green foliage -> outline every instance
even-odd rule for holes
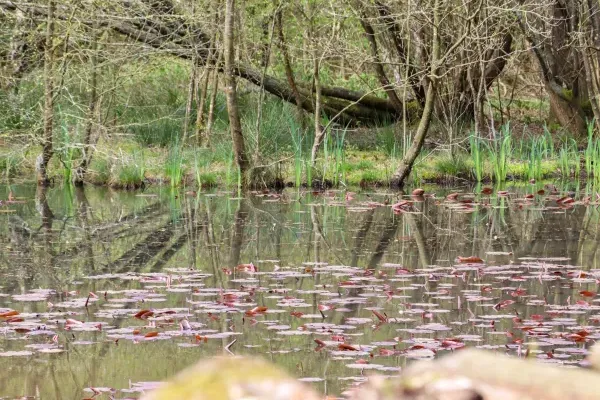
[[[143,186],[145,179],[145,174],[146,170],[143,153],[136,150],[130,160],[122,159],[120,164],[113,170],[113,174],[110,182],[111,186],[128,189],[135,189]]]
[[[380,182],[380,178],[376,171],[368,170],[364,171],[362,171],[360,176],[361,178],[361,184],[372,184]]]
[[[8,152],[10,153],[0,155],[0,175],[1,175],[8,180],[13,177],[17,174],[19,170],[20,158],[17,154],[13,152]]]
[[[469,176],[472,168],[467,162],[467,158],[464,154],[460,153],[453,156],[448,153],[441,156],[434,161],[434,169],[439,173],[441,177],[464,177]]]
[[[61,113],[59,113],[60,119],[60,128],[58,134],[58,148],[55,150],[62,165],[62,174],[64,182],[69,183],[72,181],[72,177],[75,166],[76,153],[78,153],[77,147],[73,140],[79,135],[77,133],[79,125],[77,124],[69,124],[68,117]],[[71,134],[68,130],[71,125],[75,130],[75,134]]]
[[[494,175],[495,181],[500,183],[506,181],[508,172],[508,164],[512,155],[512,146],[510,126],[508,123],[503,125],[500,132],[500,137],[488,145],[488,151]]]
[[[171,187],[175,187],[179,185],[182,181],[183,176],[184,172],[183,159],[182,155],[181,146],[176,142],[170,147],[165,166],[165,175],[169,180]]]
[[[534,138],[531,142],[529,150],[528,165],[528,169],[527,178],[531,180],[532,179],[542,179],[542,160],[547,153],[546,141],[544,137],[541,137],[537,139]]]
[[[198,181],[199,187],[206,187],[208,188],[217,186],[218,179],[216,173],[212,172],[201,172],[198,177]]]
[[[570,178],[573,174],[576,178],[580,177],[581,166],[579,150],[578,151],[577,142],[573,139],[568,139],[567,137],[564,141],[559,152],[559,167],[562,178]]]
[[[89,168],[89,173],[90,171],[92,177],[92,181],[98,184],[108,184],[111,179],[111,165],[110,160],[104,157],[97,156],[93,158],[92,162]]]

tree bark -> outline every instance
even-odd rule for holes
[[[362,14],[360,22],[364,30],[371,49],[373,60],[372,64],[376,74],[382,86],[394,107],[397,113],[401,114],[403,107],[402,102],[399,98],[393,86],[390,82],[385,72],[380,58],[376,39],[374,31],[372,27],[368,22],[366,16]]]
[[[208,135],[205,129],[204,121],[205,111],[205,106],[208,86],[213,69],[220,64],[222,52],[219,52],[217,44],[218,36],[218,30],[216,30],[211,38],[210,47],[207,60],[204,67],[203,75],[198,96],[195,130],[196,140],[199,147],[201,147],[206,144],[203,139],[208,139]],[[219,26],[220,22],[220,15],[219,10],[221,3],[219,0],[214,5],[214,20],[215,26]]]
[[[83,184],[87,170],[92,160],[93,152],[92,136],[97,114],[96,110],[98,101],[97,89],[98,83],[98,53],[98,32],[94,30],[92,39],[91,70],[90,94],[88,110],[88,119],[86,123],[85,134],[84,138],[82,159],[73,176],[73,182],[77,187]]]
[[[424,106],[426,94],[419,75],[415,67],[412,63],[409,63],[409,55],[401,35],[401,30],[387,5],[378,0],[376,0],[375,3],[379,14],[383,21],[386,25],[391,37],[398,56],[405,65],[408,80],[417,100],[422,107]]]
[[[54,0],[49,0],[48,6],[44,58],[44,98],[43,129],[43,145],[42,152],[38,157],[36,161],[36,168],[38,185],[46,185],[50,183],[47,172],[48,164],[53,154],[53,135],[54,103],[54,47],[53,43],[55,26],[54,17],[55,8],[56,6]]]
[[[275,20],[278,36],[278,43],[282,56],[285,73],[288,84],[292,91],[294,100],[296,104],[298,112],[298,117],[301,121],[303,108],[301,97],[295,82],[294,73],[292,68],[283,30],[282,17],[283,12],[280,8],[275,15]]]
[[[210,143],[212,132],[212,128],[214,121],[214,112],[216,101],[216,97],[218,92],[219,80],[219,72],[217,68],[215,68],[210,72],[212,73],[211,90],[207,120],[206,128],[205,133],[206,142],[205,143],[207,147],[210,147]],[[222,51],[219,51],[219,55],[217,61],[217,65],[222,61],[223,53]]]
[[[196,58],[192,57],[192,62],[188,88],[188,92],[187,97],[185,114],[183,131],[183,135],[181,141],[181,146],[184,146],[187,141],[188,135],[189,125],[189,121],[192,109],[193,104],[195,97],[197,77],[197,66]],[[198,106],[203,108],[203,104]]]
[[[580,100],[577,96],[578,90],[572,83],[578,81],[569,75],[575,74],[575,71],[568,71],[567,65],[569,60],[556,60],[552,55],[548,55],[549,52],[544,52],[544,48],[538,44],[533,36],[531,31],[527,28],[520,15],[516,15],[521,31],[530,45],[530,48],[539,65],[544,86],[549,97],[550,103],[551,114],[555,117],[559,124],[574,134],[579,135],[584,135],[586,130],[585,115],[581,107]],[[557,45],[555,43],[567,39],[564,37],[556,37],[561,35],[566,36],[567,34],[563,32],[566,21],[556,19],[556,23],[562,30],[557,26],[553,28],[551,46]],[[553,5],[555,14],[559,11],[564,11],[558,2]],[[568,57],[564,52],[564,45],[561,49],[555,49],[551,48],[550,51],[561,51],[561,58]],[[556,65],[561,64],[561,69]],[[564,75],[562,79],[560,75]]]
[[[433,13],[432,40],[432,48],[430,66],[431,64],[431,74],[429,81],[423,112],[412,143],[403,158],[397,170],[392,177],[391,184],[393,187],[402,188],[404,185],[421,150],[428,132],[433,113],[437,86],[437,80],[438,60],[440,56],[440,42],[438,30],[440,15],[440,2],[443,0],[435,0]]]
[[[237,100],[236,82],[234,72],[234,24],[235,0],[226,0],[224,35],[224,75],[226,99],[232,139],[234,155],[241,177],[241,184],[242,188],[246,188],[248,184],[249,161],[246,152],[244,138],[240,118]]]
[[[200,77],[197,81],[199,87],[196,108],[195,134],[197,143],[200,148],[204,145],[203,140],[204,134],[203,130],[204,124],[204,117],[206,97],[207,93],[208,85],[212,70],[208,64],[201,69],[203,69],[202,73]]]
[[[314,71],[313,71],[315,91],[316,91],[314,113],[314,141],[311,153],[311,168],[315,168],[317,154],[326,133],[321,126],[320,109],[321,111],[321,94],[319,70],[320,68],[320,61],[317,54],[314,54]],[[311,186],[312,182],[306,182]]]

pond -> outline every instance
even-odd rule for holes
[[[373,190],[365,192],[287,190],[282,193],[254,193],[242,198],[233,192],[175,193],[167,188],[151,188],[143,192],[121,192],[92,187],[37,190],[33,185],[12,186],[11,202],[4,201],[0,209],[0,398],[78,399],[96,397],[133,398],[199,359],[221,354],[258,355],[272,361],[324,394],[338,396],[365,380],[368,373],[395,375],[410,362],[473,346],[556,364],[580,365],[591,343],[600,337],[600,305],[596,294],[600,275],[597,264],[600,227],[597,195],[589,189],[538,184],[504,188],[509,193],[483,188],[428,188],[422,197]],[[1,200],[9,197],[7,186],[0,190]]]

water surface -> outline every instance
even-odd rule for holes
[[[399,203],[398,194],[372,191],[348,195],[340,190],[318,193],[292,190],[281,193],[257,193],[241,198],[230,192],[184,194],[157,187],[144,192],[116,192],[96,187],[37,190],[32,186],[11,186],[15,202],[0,206],[0,316],[0,371],[0,398],[80,399],[111,388],[115,398],[138,398],[142,391],[200,359],[228,352],[264,356],[327,395],[339,395],[365,380],[368,372],[394,375],[415,359],[430,359],[465,346],[476,346],[518,356],[537,357],[541,362],[580,365],[591,342],[600,337],[597,295],[599,214],[590,191],[576,191],[574,203],[559,201],[567,187],[554,194],[540,185],[508,189],[511,196],[481,195],[481,189],[460,188],[459,200],[444,199],[451,190],[431,188],[425,198],[404,197],[411,203],[395,214],[389,204]],[[0,189],[0,199],[8,199],[8,187]],[[136,319],[135,314],[145,309],[153,313]],[[473,257],[468,263],[458,257]]]

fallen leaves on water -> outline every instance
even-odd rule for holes
[[[458,256],[457,258],[458,262],[463,263],[481,263],[485,262],[479,257],[475,256],[470,256],[464,257]]]

